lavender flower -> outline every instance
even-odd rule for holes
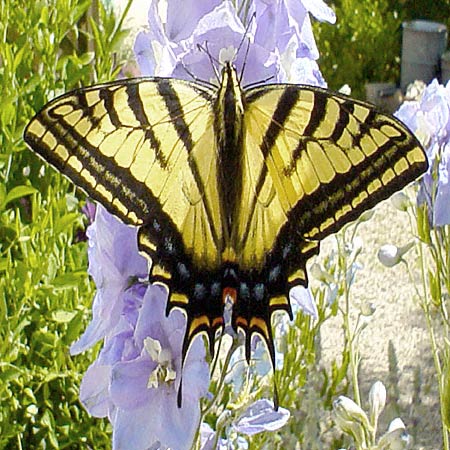
[[[244,449],[248,448],[247,442],[238,434],[243,434],[249,436],[266,431],[276,431],[285,425],[290,417],[290,413],[287,409],[279,407],[276,411],[272,402],[266,399],[260,399],[251,404],[236,418],[228,425],[226,432],[227,438],[217,438],[216,433],[208,424],[203,423],[201,427],[201,450],[223,450],[231,448],[236,449]],[[230,418],[231,416],[230,411],[226,411],[225,417]],[[217,445],[214,449],[214,441],[217,439]]]
[[[130,284],[130,280],[134,277],[145,277],[148,273],[148,265],[146,259],[138,253],[137,244],[137,229],[125,225],[105,210],[102,206],[98,205],[94,221],[88,229],[87,234],[89,241],[88,253],[89,261],[89,273],[94,279],[97,289],[93,304],[93,319],[80,339],[71,346],[71,354],[78,354],[89,348],[112,332],[119,321],[125,304],[125,293]]]
[[[419,204],[425,203],[428,205],[431,225],[436,227],[450,224],[450,182],[449,178],[450,162],[450,85],[443,86],[434,79],[425,89],[419,99],[404,103],[395,115],[404,122],[416,135],[426,150],[429,161],[429,168],[422,180],[418,198]]]
[[[265,431],[274,431],[280,428],[286,424],[290,416],[289,411],[281,407],[280,406],[276,412],[272,402],[266,399],[259,399],[247,408],[243,414],[238,418],[234,424],[234,428],[239,432],[250,436]]]
[[[182,369],[181,364],[181,351],[185,325],[185,319],[181,311],[173,311],[167,319],[165,316],[165,302],[167,295],[165,289],[160,286],[152,286],[136,285],[128,294],[129,307],[122,317],[122,327],[116,328],[117,334],[108,338],[98,358],[88,370],[82,382],[80,396],[82,403],[91,414],[98,417],[108,416],[113,425],[113,449],[143,450],[157,443],[163,448],[190,449],[200,420],[199,399],[206,394],[209,383],[209,369],[205,359],[205,348],[201,339],[194,340]],[[181,379],[184,386],[181,409],[177,404],[177,397]]]
[[[268,2],[261,0],[239,2],[237,10],[229,0],[220,1],[200,2],[196,0],[187,0],[183,2],[168,1],[166,10],[162,11],[162,4],[156,0],[151,0],[149,15],[149,31],[138,34],[135,45],[135,53],[143,75],[172,76],[191,80],[191,74],[200,79],[216,82],[208,53],[221,62],[232,60],[238,68],[242,68],[245,60],[246,69],[243,75],[244,84],[255,82],[270,78],[274,82],[299,82],[324,86],[325,84],[315,61],[319,55],[314,41],[308,11],[318,19],[334,22],[335,18],[333,11],[320,0],[313,1],[283,0]],[[237,50],[247,38],[251,43],[247,53],[244,49]],[[199,45],[203,47],[207,46],[207,52],[198,50]]]
[[[181,311],[174,311],[167,319],[164,312],[168,293],[161,287],[135,281],[139,277],[143,277],[148,273],[147,262],[138,252],[136,230],[121,223],[99,205],[94,222],[88,229],[89,245],[89,271],[96,283],[98,289],[94,302],[93,320],[79,341],[72,345],[72,353],[80,352],[104,337],[104,345],[96,361],[90,366],[83,379],[80,390],[80,399],[88,411],[95,417],[108,417],[113,425],[113,449],[145,450],[156,443],[162,448],[189,449],[200,421],[199,399],[207,392],[209,384],[209,370],[205,359],[206,353],[201,339],[194,340],[182,369],[181,364],[181,351],[186,321]],[[181,409],[177,404],[177,396],[182,376],[184,389]]]

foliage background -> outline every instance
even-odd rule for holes
[[[87,275],[86,243],[82,240],[87,221],[79,211],[84,199],[70,183],[45,165],[25,147],[22,138],[23,128],[37,110],[53,97],[76,87],[116,78],[124,57],[119,51],[124,33],[119,20],[99,2],[82,0],[42,0],[25,4],[20,0],[3,0],[0,5],[0,181],[0,449],[44,448],[51,449],[76,448],[110,448],[110,428],[108,422],[88,416],[78,401],[78,391],[82,375],[93,358],[93,351],[72,359],[68,350],[70,343],[77,338],[87,323],[94,291]],[[338,25],[315,24],[316,37],[321,54],[320,67],[331,88],[338,88],[345,83],[350,84],[355,95],[361,96],[366,81],[398,81],[401,23],[405,19],[428,18],[443,22],[450,21],[450,6],[448,1],[341,0],[334,3],[338,19]],[[331,395],[346,389],[346,382],[337,387],[336,380],[342,383],[343,375],[336,366],[333,373],[325,374],[329,381],[327,388],[310,386],[326,408],[331,408]],[[310,426],[318,426],[314,416]],[[308,400],[317,406],[317,398]]]
[[[334,26],[315,22],[313,26],[321,57],[319,63],[322,72],[330,88],[336,90],[347,83],[352,89],[352,96],[363,99],[365,95],[364,84],[368,82],[393,82],[399,84],[400,76],[400,67],[402,22],[411,20],[424,19],[444,23],[450,29],[450,2],[446,0],[429,1],[425,0],[414,1],[410,0],[377,0],[373,1],[363,0],[336,0],[333,4],[338,19]]]

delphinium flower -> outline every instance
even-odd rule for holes
[[[420,203],[427,202],[431,226],[437,227],[450,224],[450,180],[449,176],[450,164],[450,85],[440,85],[437,80],[433,80],[415,100],[404,102],[396,114],[416,135],[426,150],[429,161],[429,169],[422,179],[418,199]]]
[[[290,415],[288,410],[281,407],[275,411],[272,402],[266,399],[259,399],[252,403],[242,412],[235,417],[232,417],[229,411],[225,410],[218,422],[220,425],[220,429],[215,431],[207,424],[203,423],[201,427],[201,450],[219,450],[232,448],[245,450],[248,446],[247,442],[242,435],[251,436],[266,431],[276,431],[285,425],[289,419]],[[225,429],[224,437],[220,437],[222,429]]]
[[[94,223],[88,228],[89,246],[89,272],[93,277],[98,289],[94,302],[93,320],[82,337],[72,347],[72,354],[84,350],[102,338],[105,342],[96,361],[90,366],[83,379],[80,390],[80,399],[92,416],[109,418],[113,426],[113,449],[144,450],[156,444],[161,448],[190,449],[200,422],[200,412],[199,399],[206,394],[209,384],[209,369],[205,359],[206,352],[201,338],[195,339],[188,353],[183,368],[181,351],[186,321],[181,311],[173,311],[167,319],[165,312],[167,292],[163,287],[138,281],[148,273],[147,262],[137,251],[136,230],[123,224],[98,205]],[[181,381],[184,385],[181,408],[176,404]]]
[[[152,0],[150,4],[149,17],[149,30],[138,35],[136,39],[135,48],[136,57],[143,75],[169,76],[192,80],[192,74],[195,78],[217,83],[210,57],[221,62],[232,60],[238,70],[243,70],[243,85],[268,79],[272,82],[292,82],[324,86],[325,84],[316,62],[319,56],[312,32],[309,13],[313,14],[317,19],[335,22],[334,12],[322,1],[277,0],[272,2],[267,2],[260,0],[238,2],[237,8],[232,1],[213,0],[202,2],[191,0],[180,2],[169,0],[165,9],[163,2]],[[247,42],[251,43],[247,51]]]
[[[420,208],[417,215],[417,227],[421,245],[419,255],[424,269],[422,280],[424,294],[418,298],[428,324],[431,350],[435,367],[437,384],[439,392],[442,429],[442,448],[450,449],[447,408],[448,402],[448,375],[445,369],[449,363],[446,339],[441,342],[436,336],[448,336],[448,309],[447,305],[449,278],[448,250],[450,239],[449,231],[450,217],[450,181],[449,177],[450,163],[450,83],[444,86],[434,79],[427,87],[416,83],[412,91],[416,95],[415,99],[404,103],[397,113],[398,117],[406,123],[419,139],[426,150],[429,162],[429,169],[422,179],[418,196],[418,203],[426,208]],[[401,434],[401,428],[392,431],[393,434]],[[436,322],[436,313],[440,314],[440,320]]]
[[[167,291],[160,286],[149,285],[144,279],[148,273],[147,261],[137,252],[136,229],[125,226],[102,209],[98,208],[95,221],[88,230],[90,271],[98,288],[93,307],[93,320],[81,338],[71,347],[72,353],[79,353],[103,339],[103,347],[97,359],[87,371],[81,386],[81,401],[94,416],[110,418],[113,428],[113,445],[115,449],[144,450],[151,448],[170,448],[181,450],[190,448],[200,421],[199,399],[206,394],[209,378],[203,342],[199,337],[195,339],[181,368],[181,352],[186,320],[180,311],[174,310],[165,318]],[[276,0],[269,2],[261,0],[236,2],[217,0],[200,2],[196,0],[174,1],[149,0],[149,29],[137,35],[134,48],[141,75],[167,76],[218,83],[214,65],[231,60],[241,75],[243,85],[266,80],[273,82],[291,82],[326,86],[316,63],[319,54],[313,38],[309,12],[318,19],[334,22],[334,12],[320,0]],[[255,412],[262,405],[254,402],[246,406],[248,414],[263,418],[261,430],[271,429],[269,424],[276,421],[279,426],[286,419],[286,410],[278,409],[284,419],[272,418],[273,404],[265,405],[259,416]],[[181,381],[183,386],[181,409],[176,403]],[[240,417],[243,424],[246,413]]]

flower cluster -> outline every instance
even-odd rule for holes
[[[419,95],[417,100],[404,102],[395,115],[400,119],[414,132],[426,150],[429,161],[429,170],[423,177],[418,199],[420,204],[426,202],[429,210],[431,225],[437,227],[450,224],[450,180],[449,176],[450,164],[450,85],[440,85],[437,80],[433,80]]]
[[[220,62],[231,61],[243,71],[243,85],[269,79],[273,82],[293,82],[325,86],[316,62],[319,56],[312,32],[309,13],[320,20],[335,22],[334,12],[321,0],[312,1],[286,0],[267,1],[259,0],[235,2],[227,0],[213,0],[202,2],[195,0],[186,0],[182,2],[168,1],[165,6],[159,0],[152,0],[150,4],[149,17],[149,31],[138,34],[135,45],[135,52],[142,75],[170,76],[192,80],[192,75],[198,79],[211,81],[217,83],[211,60]]]
[[[71,346],[72,355],[78,353],[92,346],[100,339],[104,339],[104,345],[98,357],[85,374],[80,391],[81,402],[93,416],[109,418],[113,426],[113,445],[115,449],[144,450],[157,443],[159,448],[189,449],[200,422],[199,399],[207,393],[209,382],[209,369],[205,359],[205,348],[201,339],[195,339],[182,368],[181,351],[186,321],[181,311],[173,311],[167,319],[164,312],[168,293],[163,287],[138,281],[148,274],[147,261],[138,253],[136,229],[126,226],[98,205],[94,223],[88,228],[89,248],[89,271],[97,286],[97,293],[94,300],[92,321],[80,339]],[[177,396],[182,378],[184,385],[181,409],[177,404]]]
[[[94,221],[88,230],[89,246],[89,270],[98,288],[93,305],[93,319],[83,335],[71,348],[73,354],[81,353],[103,338],[104,345],[97,359],[88,370],[81,385],[81,401],[91,414],[98,417],[108,417],[113,426],[113,449],[143,450],[150,448],[189,449],[201,424],[200,399],[208,393],[209,377],[203,342],[198,338],[194,341],[181,368],[181,349],[186,321],[182,313],[176,310],[165,316],[167,293],[161,286],[151,285],[144,281],[148,273],[147,261],[138,253],[136,230],[122,224],[99,206]],[[237,3],[226,0],[197,1],[149,0],[149,29],[138,34],[135,43],[135,52],[141,75],[169,76],[191,80],[195,79],[217,83],[217,66],[226,61],[233,61],[242,77],[243,85],[268,80],[275,82],[292,82],[326,86],[315,61],[319,55],[313,37],[309,13],[321,20],[335,22],[334,12],[321,0],[243,0]],[[241,406],[226,427],[234,432],[250,435],[261,431],[277,429],[287,421],[290,413],[282,408],[274,412],[273,404],[264,399]],[[219,436],[224,427],[218,419],[215,432],[204,422],[202,426],[202,448],[221,448],[230,445]],[[317,316],[317,308],[308,294],[296,290],[291,295],[300,308],[313,316]],[[181,381],[183,385],[182,408],[176,405]]]
[[[366,449],[403,449],[410,448],[411,438],[407,433],[403,421],[398,417],[390,422],[387,432],[376,441],[378,421],[380,415],[384,409],[386,402],[386,388],[379,380],[372,385],[369,394],[368,402],[370,411],[369,415],[358,405],[352,400],[345,396],[339,396],[333,403],[333,409],[335,421],[342,432],[352,437],[357,447]]]

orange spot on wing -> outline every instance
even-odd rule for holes
[[[216,317],[212,322],[211,328],[213,328],[213,329],[219,326],[222,326],[224,322],[223,318],[221,317]]]
[[[240,316],[236,318],[236,325],[237,327],[241,327],[245,330],[247,330],[248,326],[248,324],[247,320]]]
[[[231,299],[232,303],[235,304],[237,299],[237,292],[235,288],[233,288],[227,287],[223,289],[222,298],[223,304],[225,304],[227,297]]]

